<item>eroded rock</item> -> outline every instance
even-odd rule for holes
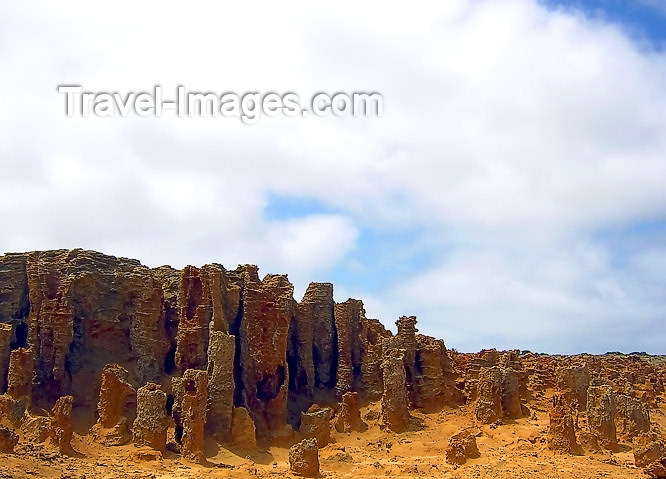
[[[550,449],[557,452],[569,454],[580,454],[580,447],[576,440],[576,425],[574,411],[569,402],[562,393],[553,395],[552,406],[549,414],[550,422],[547,442]]]
[[[395,432],[402,432],[406,430],[409,424],[410,416],[408,406],[408,397],[406,385],[406,376],[404,362],[404,355],[401,349],[390,349],[384,359],[382,365],[384,390],[381,402],[381,407],[382,425]]]
[[[127,398],[135,394],[135,390],[129,382],[129,374],[127,370],[118,364],[111,364],[104,367],[102,374],[101,387],[97,409],[98,421],[93,427],[91,432],[96,439],[103,444],[110,446],[114,446],[126,444],[131,440],[131,436],[125,411]]]
[[[0,453],[9,454],[14,453],[14,447],[18,444],[19,438],[17,434],[13,430],[6,427],[0,427]]]
[[[148,383],[137,390],[137,415],[133,425],[133,442],[137,447],[146,446],[162,452],[166,451],[168,421],[166,410],[167,395],[158,384],[152,383]]]
[[[62,454],[70,454],[73,452],[71,442],[73,435],[73,429],[72,410],[74,399],[72,396],[63,396],[57,400],[51,412],[51,422],[49,436],[52,442]]]
[[[301,419],[300,432],[303,438],[314,438],[317,442],[318,447],[321,448],[327,445],[330,441],[330,422],[333,412],[330,408],[313,408],[301,414]]]
[[[305,439],[290,448],[289,453],[289,462],[291,471],[296,474],[306,477],[316,477],[320,474],[319,467],[319,462],[317,440],[310,438],[312,439]]]
[[[462,431],[449,438],[445,454],[446,459],[446,463],[460,465],[466,463],[467,459],[472,459],[480,457],[480,453],[476,442],[476,438],[471,431]]]
[[[231,437],[231,443],[236,446],[241,448],[254,450],[257,446],[256,437],[256,431],[254,423],[247,410],[242,407],[235,407],[233,411]]]
[[[356,392],[346,392],[342,397],[340,410],[335,421],[335,427],[338,432],[348,433],[351,432],[361,432],[366,430],[367,426],[361,418],[359,403],[359,394]]]
[[[606,384],[601,386],[591,386],[588,388],[587,401],[587,419],[590,430],[595,437],[602,448],[612,450],[616,450],[618,446],[615,423],[616,407],[615,395],[611,387]]]

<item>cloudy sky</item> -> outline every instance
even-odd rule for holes
[[[398,315],[417,314],[421,332],[443,338],[449,347],[471,352],[485,347],[516,348],[555,353],[626,351],[666,352],[666,3],[662,0],[551,1],[519,0],[449,0],[427,4],[336,2],[334,8],[316,9],[313,2],[225,8],[197,2],[113,2],[106,10],[86,2],[1,2],[0,14],[0,252],[81,247],[136,258],[148,266],[257,263],[261,272],[289,273],[299,300],[309,281],[334,281],[336,300],[363,298],[367,313],[391,327]],[[318,92],[378,91],[386,100],[383,118],[264,118],[252,126],[233,118],[129,117],[125,118],[67,117],[60,84],[78,84],[91,91],[150,91],[157,83],[170,93],[181,83],[191,90],[222,92],[296,92],[303,100]]]

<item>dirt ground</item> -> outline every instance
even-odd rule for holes
[[[379,425],[379,402],[363,407],[362,414],[369,427],[366,432],[346,434],[331,432],[333,442],[320,450],[320,467],[323,478],[380,478],[393,477],[462,479],[467,478],[529,479],[540,478],[646,478],[645,473],[634,466],[630,444],[621,444],[622,453],[607,452],[577,456],[557,455],[546,449],[549,393],[542,398],[529,404],[531,416],[497,426],[476,424],[471,405],[426,414],[412,410],[412,424],[407,432],[400,434],[383,431]],[[66,479],[149,478],[250,478],[254,477],[284,479],[296,476],[289,471],[287,447],[275,447],[262,451],[232,450],[208,443],[208,464],[201,465],[188,462],[169,452],[164,455],[132,446],[104,447],[92,441],[90,436],[76,434],[72,443],[77,457],[62,456],[45,444],[19,443],[14,455],[0,454],[0,478],[55,478]],[[455,467],[446,463],[444,453],[449,437],[463,428],[475,428],[481,457]],[[665,411],[652,409],[651,414],[657,429],[666,428]]]

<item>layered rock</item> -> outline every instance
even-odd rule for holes
[[[303,439],[303,440],[289,449],[289,462],[291,471],[299,475],[306,477],[315,477],[319,476],[319,462],[317,441],[314,439]]]
[[[152,383],[148,383],[137,390],[137,413],[136,418],[133,424],[133,441],[136,446],[146,446],[162,452],[166,450],[167,439],[168,421],[166,410],[167,396],[158,384]]]
[[[383,380],[384,390],[381,402],[381,414],[383,426],[395,432],[402,432],[406,430],[409,424],[410,418],[408,404],[408,396],[406,384],[406,376],[403,351],[399,349],[392,349],[387,352],[382,364],[383,372]]]
[[[121,366],[116,364],[111,364],[104,367],[102,374],[101,385],[97,410],[98,419],[91,431],[96,439],[103,444],[113,446],[126,444],[131,440],[131,436],[125,411],[127,398],[135,394],[135,390],[129,382],[129,372]]]
[[[15,400],[20,401],[29,407],[32,399],[33,360],[34,361],[33,353],[32,349],[20,348],[11,352],[7,380],[7,396]]]
[[[359,394],[356,392],[346,392],[342,397],[340,410],[335,421],[335,427],[337,431],[346,433],[353,432],[361,432],[366,430],[367,426],[361,418],[359,404]]]
[[[552,401],[552,407],[549,413],[550,422],[547,441],[549,448],[554,451],[569,454],[576,454],[580,453],[580,447],[576,440],[576,425],[574,411],[564,394],[560,393],[554,395]]]

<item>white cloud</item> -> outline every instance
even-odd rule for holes
[[[666,55],[633,44],[619,28],[564,11],[549,11],[530,0],[464,1],[445,1],[433,11],[382,4],[382,8],[355,3],[322,12],[309,2],[286,5],[221,6],[118,2],[102,15],[91,10],[88,3],[43,3],[29,9],[19,2],[5,2],[0,9],[0,181],[0,219],[5,226],[0,251],[82,246],[141,259],[148,264],[259,263],[262,272],[286,272],[297,285],[297,299],[307,280],[326,280],[332,269],[352,263],[354,271],[367,271],[373,258],[350,258],[364,229],[416,231],[430,261],[372,294],[339,283],[337,293],[366,299],[368,313],[390,324],[399,314],[420,313],[422,330],[443,336],[450,346],[471,349],[497,345],[557,351],[662,348],[653,326],[664,315],[663,246],[653,238],[625,252],[599,238],[600,231],[620,231],[642,221],[664,219],[666,209]],[[263,119],[252,127],[232,119],[138,119],[64,118],[64,100],[55,85],[79,82],[89,89],[138,90],[162,84],[167,91],[182,83],[190,89],[222,91],[297,91],[303,99],[316,92],[375,90],[384,94],[386,117],[379,119]],[[262,214],[271,195],[310,197],[336,212],[270,221]],[[406,258],[413,245],[405,244],[387,258]],[[619,254],[629,264],[618,269],[614,264]],[[384,253],[365,245],[369,255]]]

